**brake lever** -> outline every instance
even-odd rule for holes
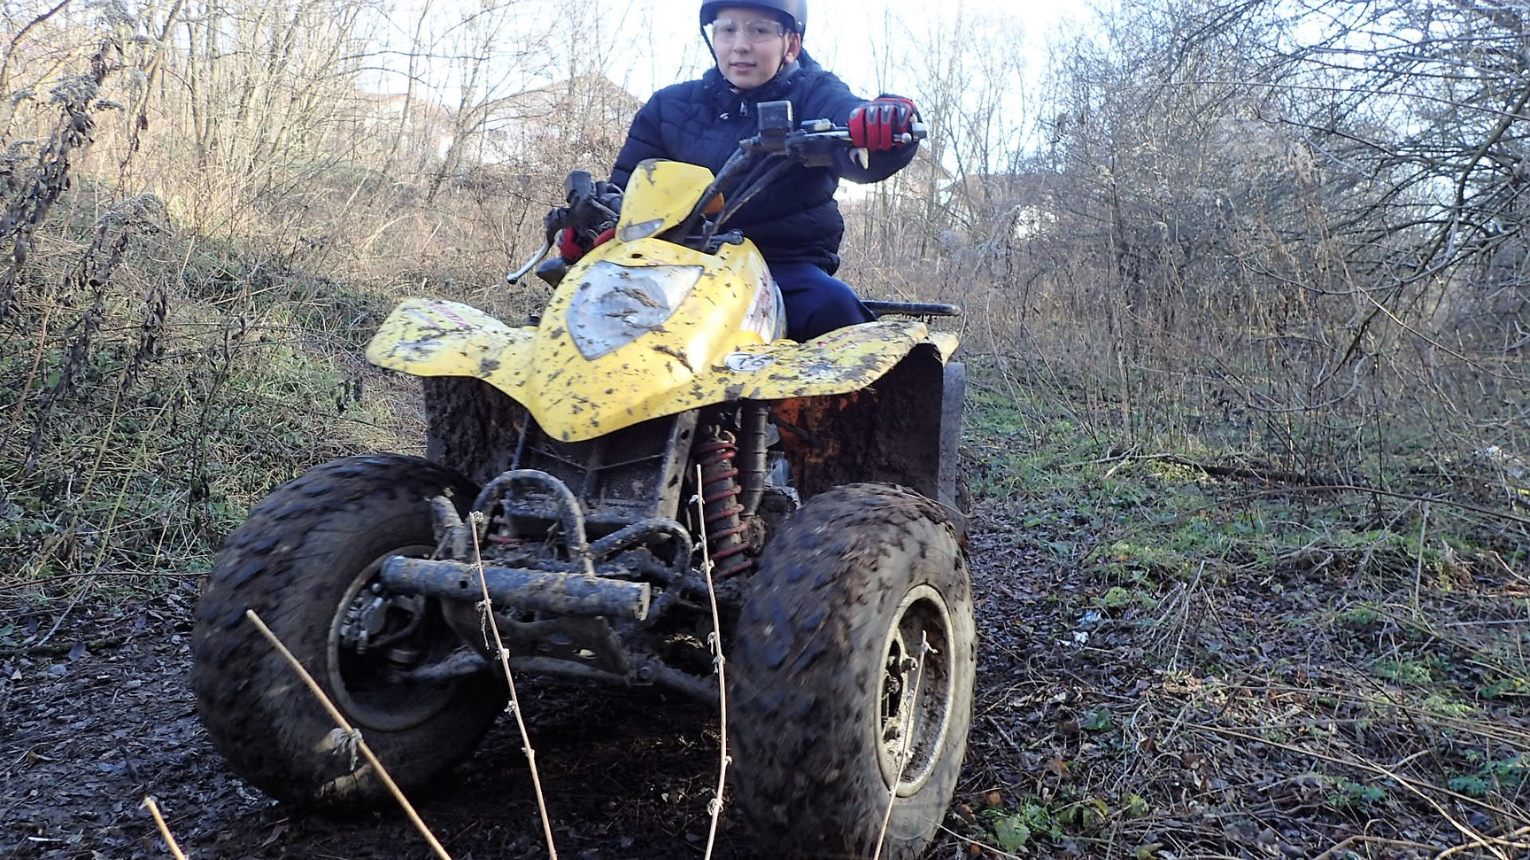
[[[549,238],[537,253],[522,267],[506,276],[506,282],[510,285],[515,285],[535,267],[552,249],[553,243]]]

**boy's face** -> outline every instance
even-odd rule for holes
[[[734,7],[721,8],[716,14],[716,21],[731,22],[732,26],[714,26],[710,32],[719,69],[732,86],[740,90],[754,89],[771,80],[784,64],[794,61],[801,48],[801,34],[791,33],[774,35],[761,41],[751,41],[750,31],[758,33],[760,27],[750,27],[757,22],[765,24],[775,33],[778,29],[778,22],[767,10],[744,6]]]

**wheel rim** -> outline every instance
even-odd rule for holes
[[[346,627],[367,600],[385,559],[395,555],[427,557],[435,547],[415,545],[402,547],[379,556],[359,572],[346,589],[336,607],[328,637],[328,683],[337,705],[354,724],[380,731],[401,731],[420,725],[442,711],[453,699],[460,681],[455,679],[442,682],[400,682],[395,676],[400,672],[442,659],[456,647],[456,637],[447,631],[438,611],[421,597],[416,612],[417,629],[400,641],[388,643],[388,647],[362,652],[347,641]],[[388,617],[388,622],[396,633],[400,618]],[[398,606],[391,604],[384,611],[392,613]]]
[[[906,594],[895,612],[883,650],[881,683],[877,696],[877,758],[886,786],[897,784],[898,797],[916,794],[930,778],[944,749],[951,722],[955,657],[951,643],[951,615],[944,597],[930,585],[918,585]]]

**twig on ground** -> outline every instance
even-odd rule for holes
[[[176,572],[156,571],[150,572],[112,569],[84,572],[52,574],[45,579],[32,579],[0,585],[0,592],[15,591],[34,588],[47,584],[53,584],[68,580],[79,579],[93,579],[104,577],[140,578],[154,580],[179,579],[194,579],[206,576],[205,572]]]
[[[1503,674],[1520,681],[1530,683],[1530,674],[1523,668],[1517,668],[1507,660],[1466,640],[1449,635],[1426,621],[1416,618],[1404,618],[1387,611],[1387,607],[1383,605],[1375,608],[1377,614],[1402,628],[1410,629],[1464,652],[1472,657],[1474,664]],[[1521,625],[1527,622],[1515,620]]]
[[[492,600],[488,591],[478,534],[478,526],[483,515],[474,510],[469,524],[473,539],[474,561],[481,587],[483,611],[494,640],[493,645],[500,661],[510,695],[510,708],[520,733],[529,768],[545,838],[551,860],[558,860],[550,818],[542,788],[534,750],[519,704],[518,697],[510,666],[510,652],[505,646],[494,615]]]
[[[971,838],[955,831],[940,823],[938,829],[973,848],[981,849],[984,857],[993,856],[1010,860],[1025,860],[1018,855],[1004,851],[994,846]]]
[[[1427,788],[1441,793],[1455,800],[1475,805],[1511,820],[1523,819],[1510,811],[1437,785],[1400,774],[1394,770],[1372,762],[1342,758],[1275,741],[1252,734],[1216,726],[1195,724],[1192,728],[1247,740],[1333,763],[1358,768],[1389,779],[1411,792],[1432,807],[1450,825],[1469,840],[1469,847],[1480,847],[1490,852],[1500,860],[1509,860],[1502,847],[1518,848],[1519,844],[1499,838],[1486,836],[1456,818],[1439,802],[1422,789]]]
[[[89,579],[78,589],[69,603],[45,635],[36,643],[32,647],[40,648],[46,645],[56,633],[84,596],[90,591],[94,584],[94,579]]]
[[[717,603],[712,575],[713,565],[710,559],[706,532],[704,502],[700,489],[704,485],[702,468],[699,464],[696,470],[698,492],[694,500],[696,505],[702,533],[700,543],[703,560],[702,568],[707,586],[713,625],[713,630],[709,638],[714,656],[714,662],[718,678],[720,718],[720,760],[718,781],[715,796],[708,804],[710,821],[707,840],[703,857],[708,860],[712,857],[721,811],[723,807],[727,772],[730,761],[728,753],[727,706],[725,674],[725,657],[722,649],[720,612]]]
[[[1002,724],[996,718],[989,716],[989,721],[991,725],[997,732],[1000,736],[1015,752],[1023,757],[1027,755],[1023,747],[1019,744]]]
[[[355,742],[357,748],[376,772],[378,776],[437,855],[444,860],[452,860],[450,855],[436,838],[423,821],[366,742],[360,731],[350,724],[307,670],[264,622],[254,610],[246,610],[245,616],[261,633],[282,657],[291,665],[341,730]]]
[[[1448,728],[1466,734],[1471,734],[1495,742],[1520,746],[1530,744],[1530,733],[1519,731],[1506,724],[1498,724],[1477,720],[1454,717],[1427,710],[1384,695],[1386,705],[1403,713],[1424,717],[1426,723],[1432,726]],[[1344,700],[1374,708],[1375,698],[1345,689],[1328,687],[1318,688],[1307,688],[1276,684],[1258,686],[1236,685],[1239,689],[1254,691],[1282,691],[1311,696],[1321,696]],[[1260,729],[1278,728],[1282,726],[1261,724]]]
[[[1521,828],[1509,834],[1508,838],[1494,839],[1505,847],[1517,852],[1521,851],[1530,850],[1530,842],[1516,840],[1530,831],[1530,828]],[[1479,847],[1477,844],[1469,842],[1447,848],[1434,855],[1433,860],[1440,860]]]
[[[1352,835],[1337,843],[1312,859],[1315,860],[1329,860],[1346,853],[1350,846],[1358,844],[1373,844],[1392,847],[1405,848],[1429,848],[1436,847],[1411,841],[1364,835]]]
[[[1490,551],[1487,554],[1497,562],[1514,579],[1526,585],[1530,585],[1530,579],[1517,571],[1511,566],[1503,560],[1502,556],[1496,552]]]
[[[1173,624],[1174,646],[1166,667],[1171,671],[1177,671],[1179,667],[1179,657],[1182,650],[1187,629],[1190,625],[1191,613],[1191,601],[1195,598],[1207,561],[1202,560],[1192,581],[1187,585],[1178,586],[1172,597],[1164,601],[1163,612],[1152,626],[1157,627],[1169,621],[1169,616],[1172,612],[1178,616]]]
[[[148,810],[168,848],[175,860],[187,860],[186,856],[177,843],[169,829],[161,813],[156,800],[153,796],[146,796],[141,804]]]

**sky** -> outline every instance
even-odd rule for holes
[[[1084,3],[1065,4],[1052,0],[838,0],[809,0],[809,21],[804,45],[808,53],[847,82],[856,93],[872,94],[897,88],[898,63],[887,61],[915,48],[910,34],[930,32],[942,23],[934,16],[964,13],[982,17],[992,27],[1022,34],[1032,67],[1039,67],[1044,40],[1063,23],[1082,18]],[[710,63],[698,33],[699,0],[632,0],[621,13],[614,2],[603,7],[622,22],[621,32],[636,34],[628,63],[614,62],[613,77],[640,98],[665,85],[693,77]]]
[[[699,34],[698,0],[395,0],[378,36],[393,50],[370,71],[363,85],[376,92],[402,92],[409,45],[423,38],[423,52],[439,59],[501,50],[512,53],[535,33],[553,31],[551,47],[532,58],[491,62],[492,85],[481,76],[476,87],[480,98],[501,97],[571,76],[567,63],[553,55],[570,52],[593,61],[608,77],[642,100],[665,85],[694,78],[713,64]],[[810,0],[806,51],[859,93],[870,97],[882,92],[913,93],[915,86],[907,77],[922,43],[961,16],[981,20],[978,33],[993,33],[995,43],[1021,44],[1029,68],[1040,70],[1043,44],[1063,24],[1084,18],[1084,4],[1037,0]],[[452,105],[463,90],[461,67],[442,59],[415,70],[444,104]]]
[[[715,64],[700,35],[699,0],[392,0],[380,34],[384,57],[361,85],[374,93],[404,93],[409,78],[399,73],[408,63],[422,88],[414,91],[452,111],[493,102],[598,71],[643,103],[659,88],[695,78]],[[998,159],[1031,146],[1049,42],[1089,27],[1094,5],[1118,0],[810,0],[805,50],[863,99],[893,93],[914,99],[931,123],[964,111],[989,110],[992,120],[978,124],[994,136],[981,144]]]

